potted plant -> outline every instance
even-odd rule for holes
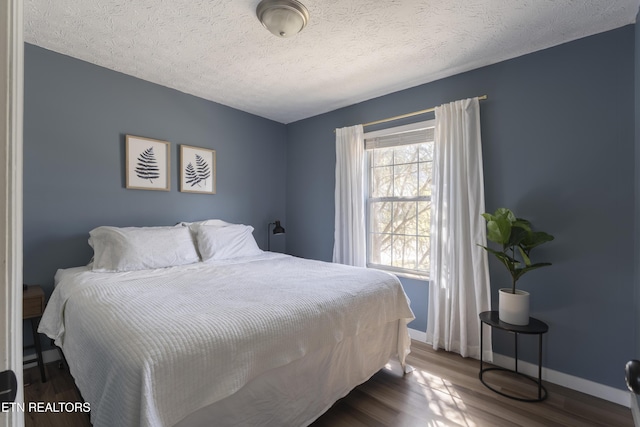
[[[533,231],[530,222],[524,219],[516,217],[510,209],[500,208],[493,214],[486,213],[482,214],[487,222],[487,239],[500,245],[502,250],[496,250],[480,245],[486,250],[494,255],[508,270],[512,278],[512,287],[499,289],[499,317],[501,321],[517,325],[527,325],[529,321],[529,292],[516,289],[516,282],[526,273],[538,268],[551,265],[549,262],[532,263],[530,255],[533,248],[555,239],[550,234],[540,231]]]

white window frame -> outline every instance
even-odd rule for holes
[[[373,268],[388,271],[397,275],[422,280],[428,280],[429,276],[429,271],[417,270],[385,265],[375,264],[370,261],[371,257],[371,202],[383,200],[370,198],[370,191],[372,167],[371,163],[372,157],[371,152],[376,148],[368,148],[366,158],[365,191],[366,238],[367,246],[367,254],[366,259],[368,268]],[[364,134],[365,146],[367,141],[376,138],[431,128],[435,128],[435,120],[428,120],[407,125],[394,127],[376,131],[368,132]],[[423,201],[431,201],[431,196],[420,196],[403,199],[398,197],[384,198],[390,200]]]

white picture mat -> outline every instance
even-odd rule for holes
[[[126,135],[126,188],[133,189],[141,189],[169,191],[170,187],[169,152],[169,142],[136,136]],[[151,148],[152,159],[155,160],[158,170],[158,177],[153,179],[147,179],[143,178],[136,173],[136,168],[140,165],[141,155]]]
[[[185,145],[181,145],[180,154],[181,159],[180,164],[180,192],[186,192],[215,194],[216,190],[216,151],[210,149],[194,147]],[[194,182],[194,173],[197,173],[198,164],[203,162],[208,166],[208,170],[209,176],[204,179],[197,179],[203,177],[196,177]],[[199,162],[196,156],[201,157]],[[192,168],[189,172],[188,168]]]

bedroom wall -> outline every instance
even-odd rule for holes
[[[553,266],[530,273],[519,282],[521,288],[532,292],[532,315],[548,323],[551,331],[545,336],[544,367],[621,389],[625,387],[621,368],[635,349],[628,333],[634,318],[634,228],[634,92],[634,26],[622,28],[378,98],[288,125],[287,189],[288,253],[329,261],[332,255],[334,219],[334,170],[335,164],[334,129],[418,110],[453,100],[487,94],[489,99],[481,102],[481,118],[487,211],[506,206],[557,238],[553,243],[539,249],[536,259],[554,262]],[[410,327],[425,330],[428,283],[402,279],[418,318]],[[497,291],[509,278],[493,258],[490,263],[493,307],[497,307]],[[512,357],[513,336],[494,333],[494,351]],[[537,352],[533,342],[522,338],[520,355],[533,363]]]
[[[180,221],[214,218],[253,225],[257,243],[266,250],[268,222],[279,218],[285,227],[286,130],[285,125],[27,44],[25,48],[24,158],[24,283],[41,284],[49,295],[56,269],[86,264],[93,254],[87,243],[88,231],[99,225],[128,226],[172,225]],[[170,141],[171,191],[125,190],[125,133]],[[182,193],[178,191],[179,144],[215,149],[217,156],[217,195]],[[284,251],[287,235],[272,237],[272,250]]]

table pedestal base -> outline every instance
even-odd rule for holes
[[[508,369],[499,367],[492,367],[486,368],[480,370],[479,377],[480,381],[488,388],[494,392],[508,398],[524,402],[541,402],[547,398],[547,391],[543,384],[539,384],[537,380],[525,374]],[[511,373],[527,379],[531,381],[538,386],[538,398],[523,398],[507,394],[493,387],[484,380],[483,374],[489,371],[502,371]]]

